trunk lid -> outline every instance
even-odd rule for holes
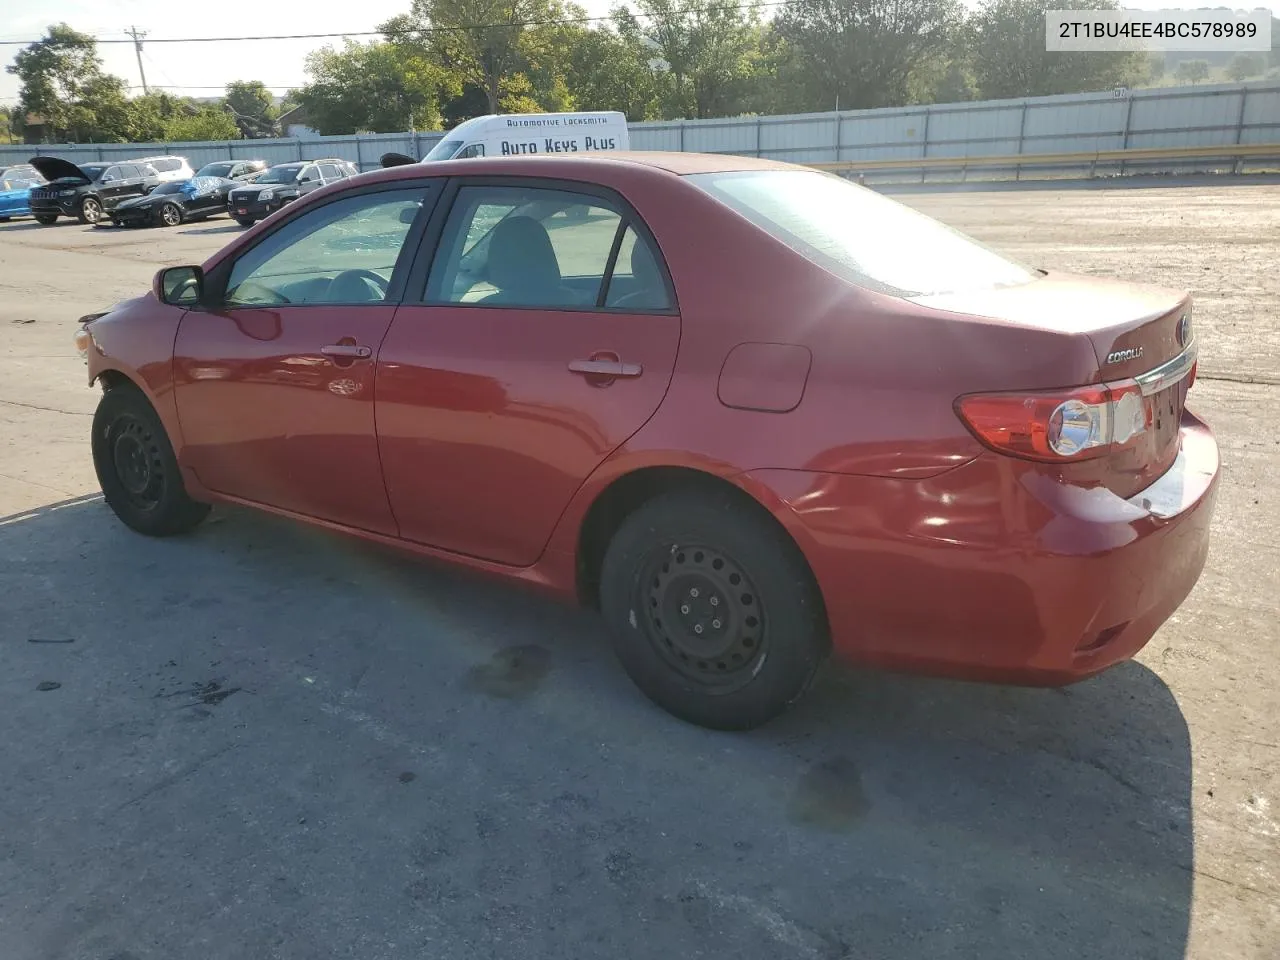
[[[920,305],[1014,326],[1035,328],[1088,338],[1098,362],[1091,383],[1137,380],[1142,388],[1147,424],[1141,436],[1103,457],[1062,465],[1071,481],[1101,485],[1126,498],[1145,488],[1171,466],[1178,452],[1182,413],[1195,355],[1191,322],[1191,304],[1188,294],[1159,287],[1061,274],[1049,274],[1028,284],[987,290],[930,295],[914,298]],[[1030,390],[1083,386],[1087,384],[1026,384]]]

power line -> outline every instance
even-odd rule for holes
[[[377,36],[390,36],[394,31],[374,30],[303,34],[207,37],[150,38],[147,42],[153,44],[237,42],[326,39]],[[527,27],[569,25],[610,21],[614,19],[611,15],[474,24],[422,28],[414,27],[404,31],[405,35],[426,35],[506,28],[514,29]],[[799,0],[762,0],[758,2],[701,7],[697,12],[704,13],[765,9],[791,5]],[[99,44],[137,43],[134,39],[92,38]],[[28,45],[41,42],[41,40],[0,40],[0,45]],[[661,15],[630,11],[629,15],[637,19],[653,19]]]

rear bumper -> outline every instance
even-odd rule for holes
[[[1190,593],[1204,565],[1219,474],[1218,446],[1206,424],[1187,412],[1181,425],[1181,452],[1174,465],[1147,489],[1127,500],[1105,490],[1062,484],[1032,464],[989,453],[928,481],[907,481],[783,471],[752,472],[744,485],[762,485],[776,496],[775,506],[803,549],[823,591],[836,652],[851,659],[892,668],[966,678],[1034,684],[1062,684],[1088,677],[1136,654]]]

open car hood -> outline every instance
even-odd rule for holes
[[[86,183],[93,182],[78,166],[65,159],[54,157],[32,157],[29,162],[47,181],[51,182],[58,179],[77,179]]]

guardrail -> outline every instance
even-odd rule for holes
[[[1099,164],[1119,164],[1122,172],[1125,162],[1187,161],[1220,159],[1233,161],[1233,172],[1239,174],[1245,160],[1280,159],[1280,143],[1163,148],[1137,148],[1066,153],[1022,154],[999,156],[923,157],[809,163],[805,165],[839,174],[855,174],[895,171],[921,171],[922,177],[930,170],[960,170],[963,180],[969,168],[990,168],[1013,169],[1018,180],[1024,167],[1089,167],[1089,176],[1093,177]]]

